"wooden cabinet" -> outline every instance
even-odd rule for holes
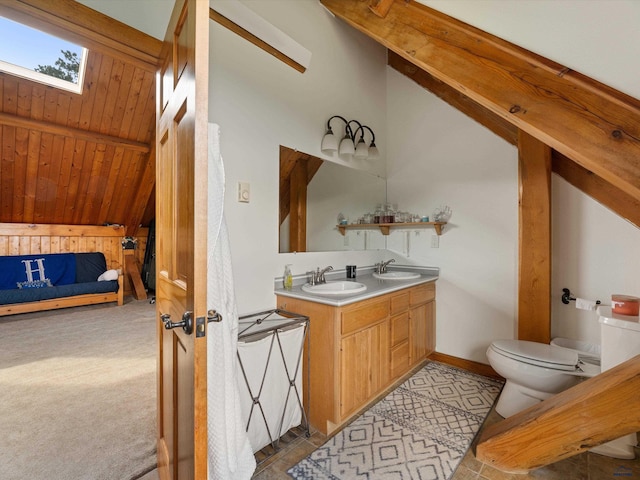
[[[310,316],[309,332],[310,338],[309,355],[311,364],[303,370],[305,374],[309,371],[309,416],[311,424],[324,434],[329,434],[343,425],[355,414],[371,403],[386,389],[420,363],[433,351],[435,344],[435,283],[431,282],[340,307],[332,306],[290,297],[278,296],[277,303],[279,308]]]

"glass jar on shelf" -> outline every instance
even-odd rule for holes
[[[382,209],[382,204],[377,204],[376,209],[373,215],[373,223],[382,223],[383,210]]]
[[[385,206],[381,223],[394,223],[395,219],[395,211],[392,204],[388,202]]]

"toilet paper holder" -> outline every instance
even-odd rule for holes
[[[563,288],[562,303],[565,304],[569,304],[571,300],[572,301],[575,301],[576,299],[575,297],[571,296],[571,291],[567,288]],[[595,301],[596,305],[600,305],[602,303],[598,300]]]

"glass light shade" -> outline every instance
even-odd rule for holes
[[[338,150],[338,143],[337,139],[330,129],[325,135],[322,140],[321,146],[321,150],[323,153],[330,154]]]
[[[378,148],[376,147],[375,143],[372,142],[368,150],[368,159],[373,160],[377,159],[381,156],[380,155]]]
[[[347,156],[351,156],[355,153],[355,149],[354,144],[350,137],[349,136],[345,136],[340,143],[339,150],[338,149],[339,155]]]
[[[358,143],[356,148],[355,151],[354,157],[358,159],[365,159],[368,157],[369,153],[368,148],[365,142],[361,139]]]

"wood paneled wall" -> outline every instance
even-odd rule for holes
[[[0,2],[0,14],[51,32],[89,48],[82,94],[77,94],[0,72],[0,222],[89,225],[124,224],[127,235],[134,235],[146,212],[153,207],[153,195],[155,181],[155,63],[162,43],[70,0],[51,2],[35,0],[20,0],[9,4]],[[135,50],[144,47],[148,53]]]
[[[123,269],[123,258],[122,239],[124,235],[124,228],[120,226],[90,226],[0,223],[0,255],[21,255],[45,253],[68,253],[101,252],[105,255],[108,269]]]

